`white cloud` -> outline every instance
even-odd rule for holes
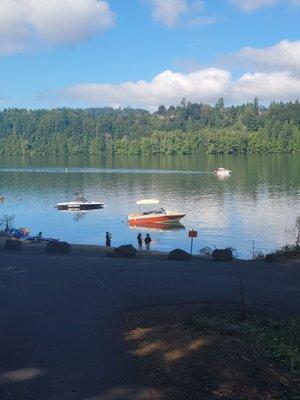
[[[174,27],[181,23],[193,26],[198,25],[206,25],[215,23],[217,21],[217,17],[211,16],[201,15],[205,8],[205,2],[201,0],[150,0],[153,8],[152,17],[157,21],[168,27]]]
[[[278,4],[279,0],[232,0],[232,4],[238,8],[245,12],[251,12],[266,6],[273,6],[277,4]]]
[[[267,103],[274,100],[283,101],[296,100],[300,98],[300,78],[295,77],[287,72],[275,72],[273,73],[255,73],[253,74],[247,73],[235,82],[232,82],[230,93],[228,93],[230,99],[235,102],[239,102],[250,101],[254,99],[254,97],[258,97],[260,101],[267,102]]]
[[[247,101],[251,101],[256,97],[265,102],[276,100],[297,100],[300,95],[300,79],[292,76],[287,72],[243,74],[238,80],[233,80],[229,71],[218,69],[210,68],[200,70],[190,74],[176,73],[168,70],[156,75],[151,82],[144,81],[126,82],[119,85],[111,84],[83,84],[70,87],[60,92],[60,98],[90,105],[108,105],[117,104],[121,106],[138,106],[152,109],[161,104],[170,105],[179,103],[183,97],[191,101],[199,102],[214,103],[218,98],[223,97],[229,102],[240,103]]]
[[[257,49],[250,47],[246,47],[235,53],[229,57],[235,63],[241,61],[244,65],[251,66],[260,71],[287,71],[293,74],[300,76],[300,40],[292,42],[287,40],[283,40],[273,46],[261,49]]]
[[[108,5],[107,1],[97,0],[0,0],[0,53],[2,55],[21,52],[29,46],[37,42],[44,42],[52,44],[62,43],[69,44],[80,42],[112,26],[115,20],[115,16]]]
[[[288,6],[293,6],[295,7],[300,5],[300,0],[231,0],[232,5],[240,9],[245,12],[252,12],[264,7],[269,7],[276,6],[280,4],[282,4]]]
[[[111,84],[83,84],[74,86],[66,89],[60,93],[63,97],[77,101],[82,101],[89,104],[113,104],[117,103],[123,106],[131,105],[136,106],[152,107],[161,104],[172,104],[177,103],[185,96],[188,100],[212,102],[228,90],[231,77],[228,71],[213,68],[209,68],[188,74],[184,74],[167,70],[157,75],[149,82],[143,81],[131,82],[125,82],[119,85]]]
[[[58,98],[79,104],[100,106],[110,104],[117,104],[121,106],[138,106],[152,109],[161,104],[170,105],[179,103],[183,97],[189,101],[213,103],[220,97],[224,97],[228,103],[240,103],[253,100],[256,96],[261,101],[267,103],[274,100],[282,100],[286,101],[300,99],[300,77],[298,73],[300,64],[300,43],[285,40],[273,46],[263,49],[245,48],[236,53],[233,58],[239,62],[241,57],[250,64],[256,64],[257,71],[250,73],[248,68],[238,79],[233,79],[230,71],[223,68],[204,68],[199,66],[192,72],[186,73],[167,70],[155,76],[149,81],[130,81],[119,84],[89,83],[76,85],[59,91]]]
[[[178,22],[181,15],[187,12],[188,8],[186,0],[152,0],[153,5],[154,9],[152,15],[155,20],[160,22],[169,27],[175,26]]]

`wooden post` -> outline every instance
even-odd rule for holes
[[[192,257],[193,249],[193,243],[194,237],[191,237],[191,250],[190,253]]]
[[[194,237],[195,239],[198,235],[198,232],[193,230],[191,230],[188,235],[191,239],[191,248],[190,253],[192,257],[193,249],[193,245]]]

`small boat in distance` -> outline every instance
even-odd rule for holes
[[[100,209],[104,207],[104,204],[100,202],[91,202],[85,199],[82,194],[78,193],[75,193],[75,196],[71,201],[67,202],[58,203],[56,207],[57,207],[58,210],[67,210],[72,211],[85,210],[89,210]]]
[[[176,211],[166,210],[162,208],[153,209],[148,211],[140,212],[133,213],[128,215],[128,221],[129,225],[134,226],[146,224],[165,224],[176,223],[184,217],[185,213],[180,212]],[[144,199],[146,200],[137,201],[137,205],[144,205],[159,204],[159,200],[149,199]]]
[[[231,173],[231,170],[230,170],[223,168],[219,167],[219,168],[213,171],[214,174],[218,176],[223,176],[224,178],[224,176],[228,177]]]

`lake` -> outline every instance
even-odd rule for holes
[[[5,197],[5,202],[0,205],[0,215],[15,215],[15,227],[28,227],[32,235],[42,231],[44,236],[59,238],[73,243],[104,244],[104,237],[107,230],[112,233],[114,246],[129,243],[136,244],[136,237],[139,231],[144,235],[149,232],[153,240],[153,249],[166,251],[178,247],[188,250],[190,245],[187,232],[191,229],[198,230],[199,234],[193,245],[195,254],[204,246],[217,247],[232,246],[241,258],[250,258],[253,243],[256,250],[270,251],[285,243],[294,241],[295,235],[295,222],[300,213],[300,154],[270,154],[263,155],[211,156],[172,156],[90,157],[86,156],[62,157],[8,157],[0,159],[0,195]],[[186,216],[182,221],[182,225],[174,229],[134,228],[127,226],[127,214],[139,210],[136,201],[145,198],[158,198],[162,207],[186,212]],[[103,210],[84,212],[59,212],[54,206],[59,202],[71,200],[74,192],[82,192],[88,200],[102,200],[106,206]],[[220,166],[232,170],[231,178],[220,181],[211,171]]]

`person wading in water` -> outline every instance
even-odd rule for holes
[[[140,232],[137,236],[138,246],[139,251],[142,251],[143,249],[143,242],[141,233]]]
[[[111,233],[107,232],[106,233],[105,237],[106,241],[106,247],[111,247],[111,241],[112,237]]]

